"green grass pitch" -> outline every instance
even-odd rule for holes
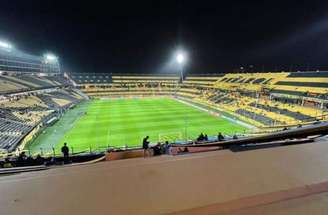
[[[244,133],[247,129],[240,125],[198,109],[170,98],[128,98],[126,99],[111,99],[91,100],[81,104],[69,111],[54,125],[44,130],[27,148],[34,153],[40,152],[40,147],[44,151],[50,152],[53,146],[58,154],[64,142],[68,143],[69,147],[72,147],[74,152],[79,152],[91,150],[104,150],[109,146],[119,147],[126,146],[141,146],[142,138],[147,135],[150,136],[150,141],[154,143],[160,140],[172,139],[194,139],[202,132],[210,135],[216,135],[219,131],[225,134]]]

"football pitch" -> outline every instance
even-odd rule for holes
[[[98,150],[104,150],[109,147],[141,146],[142,138],[148,135],[152,144],[161,141],[183,141],[187,139],[196,139],[201,132],[205,133],[209,136],[216,136],[218,132],[229,135],[237,133],[244,133],[247,128],[220,117],[198,109],[189,105],[170,98],[127,98],[125,99],[108,99],[92,100],[85,102],[66,112],[62,118],[57,122],[43,131],[32,143],[26,147],[34,153],[37,153],[41,151],[50,153],[53,147],[58,154],[64,142],[67,142],[69,147],[75,152],[84,152]]]

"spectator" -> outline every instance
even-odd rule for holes
[[[64,157],[64,163],[67,163],[69,158],[69,149],[66,142],[65,141],[63,148],[62,146],[61,151]]]
[[[24,151],[20,153],[17,159],[17,166],[25,166],[27,162],[25,161],[27,161],[27,157]]]
[[[142,147],[144,151],[144,158],[147,156],[145,155],[149,156],[149,140],[148,142],[149,136],[147,136],[143,139],[143,143]]]
[[[12,168],[13,166],[9,160],[9,158],[5,158],[4,165],[3,163],[3,168]]]
[[[165,144],[166,143],[160,145],[160,152],[161,154],[165,154],[166,152],[166,148]]]
[[[202,133],[198,136],[197,141],[203,141],[205,137],[203,133]]]
[[[223,141],[224,139],[224,137],[220,131],[218,134],[218,141]]]
[[[159,142],[157,145],[153,147],[154,155],[155,156],[162,154],[161,153],[161,145]]]
[[[169,146],[170,148],[169,143],[168,141],[165,141],[164,146],[164,152],[165,154],[169,154]]]
[[[204,139],[204,141],[208,141],[208,136],[209,135],[205,134]]]

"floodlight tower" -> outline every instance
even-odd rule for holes
[[[44,72],[50,71],[53,70],[59,72],[60,72],[60,69],[59,60],[57,56],[51,53],[47,53],[43,55],[43,57],[44,69],[43,67]]]
[[[178,65],[178,67],[180,71],[180,81],[182,84],[184,77],[184,67],[186,63],[187,59],[187,55],[185,51],[181,50],[177,50],[175,54],[175,60]],[[189,119],[187,112],[185,112],[185,123],[184,128],[185,126],[185,139],[187,143],[188,141],[188,136],[187,132],[188,128],[188,117]]]
[[[176,52],[175,59],[178,65],[180,72],[181,83],[183,80],[183,79],[184,73],[183,75],[184,70],[184,66],[187,60],[187,57],[185,52],[181,50],[179,50]]]
[[[45,58],[46,63],[54,63],[58,61],[58,57],[50,53],[48,53],[44,55],[44,60]]]

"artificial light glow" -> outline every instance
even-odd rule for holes
[[[182,51],[177,51],[176,55],[175,57],[178,64],[183,64],[185,63],[187,59],[186,54]]]
[[[12,47],[12,45],[6,42],[2,41],[0,41],[0,47],[8,49],[11,49]]]
[[[185,58],[185,56],[181,53],[179,53],[176,58],[178,63],[180,63],[180,64],[184,62]]]
[[[47,54],[46,53],[45,58],[47,61],[52,62],[57,61],[57,57],[55,55],[51,54]]]

